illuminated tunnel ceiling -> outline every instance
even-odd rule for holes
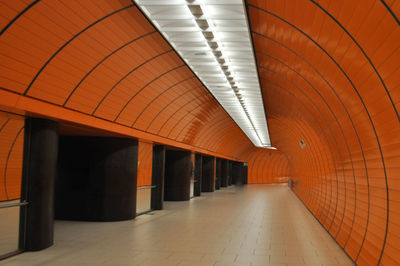
[[[134,0],[138,5],[204,84],[210,92],[249,138],[256,147],[271,148],[268,129],[255,59],[245,6],[241,0],[227,0],[187,1],[165,0],[161,1],[153,0]]]
[[[359,265],[398,265],[400,250],[400,127],[399,121],[400,85],[400,1],[378,0],[280,0],[246,1],[263,93],[271,141],[280,151],[269,151],[255,148],[244,134],[175,52],[147,20],[132,1],[101,0],[69,1],[37,1],[5,0],[0,2],[0,105],[22,113],[40,115],[171,145],[177,145],[194,150],[249,161],[249,183],[279,182],[277,178],[290,176],[294,183],[293,190],[330,234],[353,260]]]
[[[137,137],[160,143],[177,146],[215,155],[232,157],[235,152],[251,147],[248,139],[171,47],[131,1],[88,1],[21,1],[9,0],[0,2],[1,12],[0,31],[0,88],[0,104],[35,114],[48,116],[63,121],[73,122]],[[228,147],[226,138],[233,139],[238,143],[235,147]]]

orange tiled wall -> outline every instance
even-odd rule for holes
[[[286,155],[290,163],[291,175],[295,182],[293,190],[332,236],[358,265],[399,265],[400,259],[400,51],[400,1],[368,0],[323,0],[249,0],[247,3],[267,112],[272,144]]]
[[[150,186],[152,183],[152,161],[153,149],[153,145],[154,144],[139,140],[138,153],[138,162],[137,181],[137,185],[138,187],[143,186]]]
[[[0,104],[59,119],[85,124],[105,130],[114,131],[135,137],[144,138],[148,141],[160,142],[170,145],[185,144],[185,147],[232,157],[232,147],[223,145],[228,136],[238,142],[235,148],[246,149],[251,145],[243,133],[216,101],[183,61],[130,0],[111,1],[107,0],[63,1],[43,0],[39,1],[13,0],[0,1]]]
[[[294,191],[355,262],[362,265],[373,264],[395,265],[399,260],[400,247],[400,118],[399,114],[400,92],[400,8],[399,1],[377,0],[267,0],[248,0],[249,15],[266,107],[272,143],[284,154],[290,165],[291,175],[295,181]],[[185,147],[235,157],[246,153],[251,147],[251,143],[217,103],[190,70],[130,1],[89,0],[85,1],[37,1],[5,0],[0,2],[0,104],[59,119],[82,123],[135,137],[145,134],[152,141],[190,145]]]
[[[251,184],[281,183],[287,182],[290,175],[290,169],[288,160],[284,154],[279,151],[275,150],[269,150],[253,148],[251,150],[240,156],[241,160],[248,162],[248,183]]]
[[[0,201],[14,200],[20,198],[21,189],[22,171],[23,150],[24,132],[24,118],[20,116],[0,111],[0,185]]]

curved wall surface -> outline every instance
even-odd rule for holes
[[[249,165],[249,183],[282,182],[287,176],[294,180],[293,190],[326,229],[357,264],[364,265],[394,265],[400,253],[400,100],[400,1],[378,0],[324,0],[247,0],[247,6],[272,143],[279,151],[261,150],[253,147],[248,139],[171,47],[161,36],[131,1],[88,0],[84,1],[16,0],[0,1],[0,109],[16,109],[26,115],[42,116],[141,139],[140,154],[143,164],[139,172],[140,185],[148,185],[151,155],[151,143],[159,143],[235,160],[247,161]],[[23,119],[19,118],[19,126],[14,126],[6,135],[5,126],[0,130],[2,140],[8,148],[16,137],[13,152],[5,148],[0,161],[3,170],[9,153],[17,168],[22,154],[22,139],[17,136],[23,126]],[[0,200],[6,199],[4,189],[0,186]],[[9,119],[0,116],[0,127]],[[15,151],[19,146],[21,151],[18,155]]]
[[[22,176],[23,147],[24,139],[24,117],[0,111],[0,188],[0,202],[18,199],[20,198],[21,191],[20,191]]]
[[[137,180],[137,187],[147,186],[151,186],[152,184],[152,171],[153,149],[153,144],[151,143],[146,142],[142,141],[138,141],[138,159]]]
[[[399,121],[400,93],[400,49],[399,4],[395,1],[372,0],[358,1],[315,1],[303,0],[285,1],[277,0],[263,1],[249,0],[247,4],[270,127],[272,143],[288,156],[291,167],[291,175],[295,182],[293,190],[322,224],[357,264],[364,265],[395,265],[400,249],[400,126]]]
[[[96,0],[59,2],[46,0],[36,1],[6,0],[1,2],[0,41],[0,104],[15,107],[35,114],[49,116],[53,118],[85,124],[105,130],[114,131],[153,141],[176,145],[180,143],[187,144],[187,148],[197,148],[203,152],[218,152],[222,155],[233,157],[230,148],[222,145],[227,135],[232,139],[239,140],[234,148],[239,150],[248,148],[250,143],[239,128],[216,101],[200,81],[131,1],[127,0],[116,1]]]
[[[290,177],[290,167],[289,162],[286,155],[276,150],[268,150],[257,148],[252,148],[245,152],[240,156],[241,160],[248,162],[248,184],[254,184],[277,183],[283,183],[288,182],[288,178]]]

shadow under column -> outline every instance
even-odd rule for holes
[[[164,190],[165,165],[166,151],[165,146],[161,145],[154,145],[153,148],[152,172],[152,185],[153,186],[151,193],[151,209],[156,210],[163,210]]]
[[[229,165],[227,160],[226,159],[222,159],[221,162],[221,187],[227,187],[228,185],[228,167]]]
[[[214,192],[215,188],[215,174],[216,176],[215,169],[215,165],[216,165],[215,161],[215,157],[207,156],[203,156],[202,161],[202,181],[201,190],[203,192]]]
[[[94,137],[90,136],[62,136],[59,142],[59,155],[57,176],[56,180],[55,207],[55,219],[94,221],[116,221],[133,219],[136,215],[136,201],[138,144],[137,140],[129,138]]]
[[[201,194],[202,175],[202,158],[201,154],[195,154],[195,169],[194,176],[195,174],[194,192],[194,196],[200,196]]]
[[[20,241],[20,248],[29,251],[35,251],[44,249],[52,245],[54,240],[54,186],[57,164],[58,136],[58,123],[52,120],[37,118],[27,118],[25,124],[24,162],[23,169],[22,194],[21,201],[26,200],[29,204],[21,208]]]
[[[218,190],[220,189],[221,185],[221,160],[223,159],[217,158],[216,159],[216,163],[215,170],[216,174],[215,183],[215,189]]]
[[[169,201],[181,201],[190,200],[190,188],[191,166],[191,151],[171,150],[167,150],[166,155],[164,189],[164,200]]]

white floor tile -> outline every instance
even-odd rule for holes
[[[165,202],[165,210],[146,214],[130,221],[106,223],[55,221],[55,246],[39,252],[29,252],[1,261],[0,265],[9,265],[14,266],[25,265],[119,265],[143,266],[148,265],[186,265],[190,266],[239,265],[247,266],[268,265],[333,265],[339,262],[345,265],[354,265],[351,261],[290,190],[284,185],[249,185],[241,188],[235,187],[225,188],[213,193],[204,193],[199,197],[186,202]]]

